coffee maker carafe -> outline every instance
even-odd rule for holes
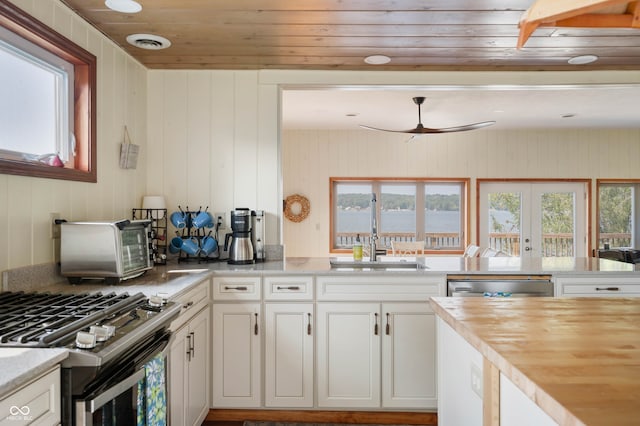
[[[251,230],[252,220],[249,208],[236,208],[231,214],[231,225],[232,233],[225,234],[225,241],[224,250],[228,252],[229,256],[228,261],[229,264],[250,264],[254,263],[254,251],[252,243]],[[229,247],[229,239],[231,239],[231,243]]]

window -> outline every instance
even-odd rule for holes
[[[350,250],[358,235],[366,248],[370,238],[372,213],[371,208],[372,193],[376,194],[376,209],[375,213],[378,226],[378,247],[390,249],[392,241],[425,241],[426,250],[462,252],[466,244],[468,179],[375,179],[331,178],[332,213],[331,218],[331,251]]]
[[[603,249],[606,243],[609,248],[640,247],[640,236],[636,225],[640,220],[640,197],[640,180],[617,181],[604,179],[597,182],[598,192],[598,248]]]
[[[91,182],[96,182],[95,111],[96,58],[92,55],[4,0],[0,0],[0,79],[3,83],[0,89],[0,173]]]

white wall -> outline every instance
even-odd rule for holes
[[[349,131],[298,130],[282,132],[284,197],[298,192],[310,199],[311,213],[305,221],[296,223],[285,220],[283,227],[285,248],[289,255],[304,256],[327,256],[329,252],[329,177],[471,177],[470,229],[471,241],[476,239],[476,178],[530,178],[561,179],[570,178],[593,179],[592,190],[595,195],[595,178],[640,178],[640,129],[624,130],[512,130],[496,131],[485,129],[469,132],[429,136],[406,143],[407,136],[363,130]],[[595,230],[595,201],[592,207],[592,230]]]
[[[207,207],[213,212],[225,212],[228,226],[231,210],[237,207],[265,210],[267,229],[266,244],[280,244],[279,216],[281,209],[279,200],[280,186],[278,150],[278,90],[276,85],[260,85],[258,71],[152,71],[148,72],[148,142],[149,152],[147,174],[148,192],[165,194],[168,210],[187,209],[194,210]]]
[[[17,6],[95,55],[98,59],[97,126],[97,158],[98,183],[83,183],[0,174],[0,271],[30,265],[54,262],[54,243],[49,237],[50,228],[49,217],[50,212],[59,212],[63,218],[74,220],[105,220],[130,217],[132,207],[139,206],[142,195],[146,192],[146,105],[146,69],[57,0],[10,0]],[[141,145],[141,157],[136,170],[122,170],[118,168],[119,146],[123,139],[125,124],[134,143]]]

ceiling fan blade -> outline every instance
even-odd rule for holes
[[[370,130],[380,131],[396,133],[418,133],[420,132],[416,132],[417,128],[416,129],[402,130],[395,130],[378,128],[364,125],[359,125],[359,127]]]
[[[473,123],[473,124],[444,128],[428,128],[421,125],[413,129],[405,130],[398,130],[384,129],[368,126],[362,125],[358,125],[362,128],[372,130],[389,132],[398,133],[402,133],[418,135],[421,134],[433,134],[465,131],[472,130],[489,126],[495,124],[495,121],[484,121],[486,122]]]
[[[439,133],[458,132],[472,130],[490,126],[496,123],[494,121],[487,121],[465,125],[436,129],[428,129],[432,131],[424,133]]]

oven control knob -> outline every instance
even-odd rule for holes
[[[93,349],[96,345],[96,335],[88,332],[79,331],[76,336],[76,347],[82,349]]]
[[[148,302],[150,306],[155,307],[162,307],[166,302],[166,301],[162,296],[158,295],[150,297]]]
[[[109,339],[110,335],[109,334],[109,330],[104,326],[92,326],[91,325],[89,333],[94,334],[97,342],[103,342]]]

